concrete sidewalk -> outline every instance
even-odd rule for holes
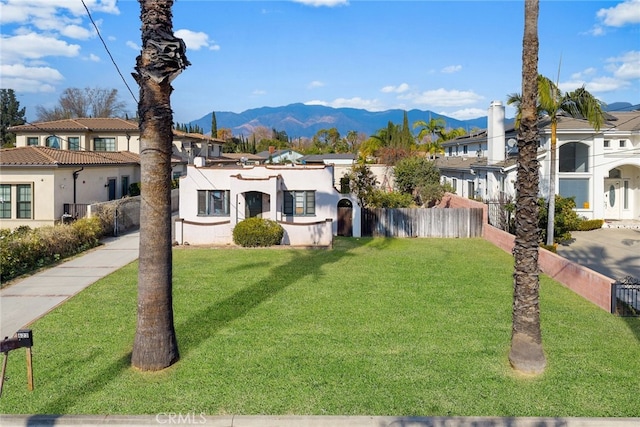
[[[0,423],[3,427],[34,426],[71,426],[75,427],[105,425],[138,426],[161,425],[196,425],[222,427],[637,427],[640,423],[639,418],[605,418],[541,417],[429,417],[375,416],[236,416],[232,415],[220,416],[208,416],[195,413],[165,414],[142,416],[26,416],[0,415]]]
[[[47,269],[10,285],[0,290],[0,338],[11,337],[19,330],[41,317],[66,300],[100,279],[137,259],[139,248],[139,232],[135,231],[116,237],[111,237],[103,240],[102,245],[57,266]]]

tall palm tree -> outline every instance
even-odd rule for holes
[[[138,105],[140,133],[141,197],[140,214],[141,219],[140,230],[137,325],[132,354],[132,365],[142,370],[158,370],[166,368],[178,360],[179,355],[173,320],[172,293],[171,190],[172,112],[170,104],[171,82],[189,63],[185,56],[185,46],[182,40],[173,36],[171,10],[174,0],[139,0],[141,7],[142,53],[137,58],[135,78],[140,87],[140,99]]]
[[[537,74],[538,52],[538,28],[539,0],[525,0],[525,15],[522,60],[522,88],[520,122],[518,129],[518,155],[516,212],[515,216],[516,230],[514,253],[514,293],[512,313],[512,334],[509,360],[514,369],[529,374],[541,374],[546,366],[546,359],[543,351],[539,305],[538,244],[539,231],[537,198],[539,181],[539,165],[537,157],[538,134],[536,100],[538,96]]]
[[[572,117],[586,119],[597,132],[605,121],[605,115],[602,109],[602,103],[586,90],[584,86],[573,91],[563,94],[556,84],[546,77],[538,75],[538,86],[537,113],[541,116],[548,116],[551,128],[548,211],[548,216],[546,244],[551,246],[554,242],[555,200],[555,189],[557,157],[557,129],[559,117],[563,115],[568,115]],[[520,109],[521,98],[519,94],[510,94],[507,101],[508,105],[513,105]]]

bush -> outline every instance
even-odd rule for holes
[[[65,258],[87,250],[98,245],[103,229],[99,218],[92,217],[81,219],[71,224],[62,224],[54,226],[48,226],[32,229],[26,226],[20,227],[14,230],[3,229],[0,233],[0,272],[3,283],[21,275],[31,273],[39,268],[53,264]]]
[[[238,245],[245,247],[264,247],[281,244],[280,243],[284,235],[284,229],[277,222],[270,220],[255,217],[246,219],[238,223],[233,230],[233,241]]]
[[[583,220],[578,227],[579,232],[580,231],[588,231],[602,228],[603,224],[604,224],[604,220],[600,219],[595,219],[593,220]]]
[[[571,239],[571,231],[577,231],[582,220],[574,209],[576,205],[573,197],[565,198],[556,194],[555,199],[554,234],[554,242],[563,242]],[[545,199],[541,198],[538,200],[539,210],[539,225],[541,232],[541,240],[546,243],[546,238],[548,215],[548,206]]]
[[[369,206],[375,208],[406,208],[412,206],[414,203],[412,196],[409,194],[397,192],[388,192],[378,189],[372,191],[370,197]]]

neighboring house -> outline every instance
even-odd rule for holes
[[[355,154],[349,153],[328,153],[324,154],[305,155],[299,159],[299,163],[304,164],[334,165],[334,178],[335,180],[334,185],[337,189],[341,187],[341,179],[347,174],[351,172],[352,166],[356,163],[357,157]]]
[[[140,133],[137,122],[116,118],[77,118],[28,124],[11,127],[7,130],[16,134],[16,147],[41,146],[63,150],[109,152],[129,151],[140,154]],[[173,130],[173,155],[172,162],[173,168],[172,175],[176,178],[186,173],[186,163],[192,163],[195,157],[220,157],[224,140],[213,139],[201,134],[189,133]]]
[[[236,224],[246,218],[257,217],[274,220],[281,224],[285,231],[282,244],[298,246],[327,246],[331,244],[334,235],[345,235],[360,236],[360,209],[352,195],[339,193],[334,186],[333,165],[246,165],[238,164],[228,165],[206,164],[204,159],[196,159],[194,165],[188,165],[188,174],[180,179],[180,217],[175,224],[176,241],[180,244],[193,244],[204,245],[233,243],[232,231]]]
[[[87,204],[117,199],[127,195],[131,183],[140,181],[139,155],[128,151],[116,152],[73,151],[39,146],[29,146],[0,150],[0,228],[13,228],[23,225],[34,227],[54,224],[60,221],[65,213],[65,205],[70,210],[70,205]]]
[[[261,163],[278,164],[293,163],[297,163],[298,161],[303,155],[291,149],[283,149],[275,150],[271,146],[269,150],[260,152],[255,155],[261,159]]]
[[[628,112],[608,112],[608,120],[597,133],[586,120],[559,116],[557,136],[556,188],[558,194],[564,197],[575,197],[576,210],[580,215],[590,219],[620,220],[625,219],[640,219],[640,111]],[[505,128],[504,119],[505,115],[502,103],[493,101],[488,111],[488,129],[477,134],[461,137],[444,143],[445,156],[435,160],[444,181],[452,184],[458,195],[487,201],[496,200],[503,196],[515,198],[516,164],[517,158],[516,131],[513,127]],[[550,159],[549,153],[551,133],[549,118],[540,120],[540,139],[538,157],[541,163],[540,176],[540,196],[548,198]]]

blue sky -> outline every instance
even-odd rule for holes
[[[521,91],[521,61],[524,1],[366,1],[352,0],[248,1],[176,0],[173,9],[174,32],[187,43],[187,57],[192,65],[173,81],[172,105],[175,122],[195,121],[213,110],[238,112],[264,106],[280,106],[299,102],[379,111],[394,108],[431,110],[460,120],[484,116],[491,100],[506,100],[508,94]],[[131,116],[135,115],[138,87],[131,76],[140,47],[140,6],[136,0],[84,0],[109,50],[134,96],[123,82],[88,17],[82,0],[0,0],[0,87],[14,89],[30,120],[35,120],[35,106],[53,107],[65,87],[100,87],[117,89]],[[541,0],[539,24],[540,43],[539,72],[559,82],[562,90],[573,90],[583,85],[605,103],[623,101],[640,104],[640,0],[601,1]]]

